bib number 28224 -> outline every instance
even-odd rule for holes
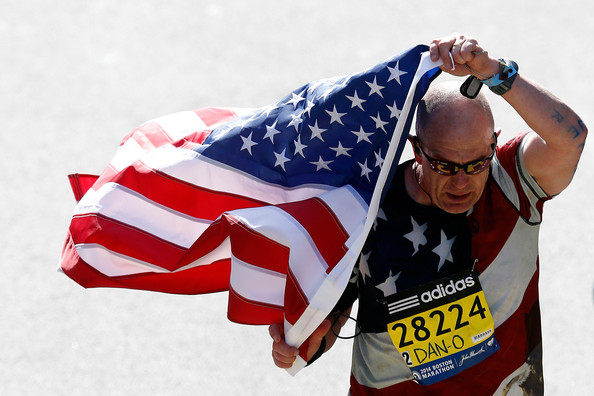
[[[411,369],[417,382],[428,385],[449,377],[481,361],[499,349],[494,336],[494,324],[476,272],[472,271],[454,275],[393,296],[388,300],[389,318],[388,331],[395,346]]]

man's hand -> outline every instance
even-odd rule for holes
[[[432,60],[436,61],[441,58],[443,63],[442,70],[453,75],[462,76],[472,74],[482,80],[486,79],[499,72],[499,61],[491,56],[480,46],[475,38],[458,33],[454,33],[446,37],[433,40],[430,44],[430,55]]]
[[[298,348],[290,346],[285,342],[284,331],[284,326],[281,324],[273,324],[269,326],[269,334],[273,340],[272,355],[275,365],[281,368],[290,368],[295,361],[299,353]],[[307,360],[309,361],[319,348],[324,337],[329,331],[332,325],[330,320],[326,318],[311,335],[309,338],[309,343],[307,353]]]

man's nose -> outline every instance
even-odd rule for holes
[[[455,175],[451,176],[451,182],[456,188],[461,189],[465,188],[469,183],[470,179],[469,175],[462,169],[460,169]]]

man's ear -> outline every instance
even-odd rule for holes
[[[421,152],[418,144],[418,140],[417,136],[409,135],[407,138],[408,140],[411,144],[416,162],[421,163]]]

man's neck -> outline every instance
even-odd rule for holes
[[[421,188],[419,177],[418,170],[415,165],[416,163],[413,161],[406,167],[404,172],[405,184],[405,188],[407,193],[411,199],[419,204],[427,206],[431,206],[432,202],[428,194]]]

